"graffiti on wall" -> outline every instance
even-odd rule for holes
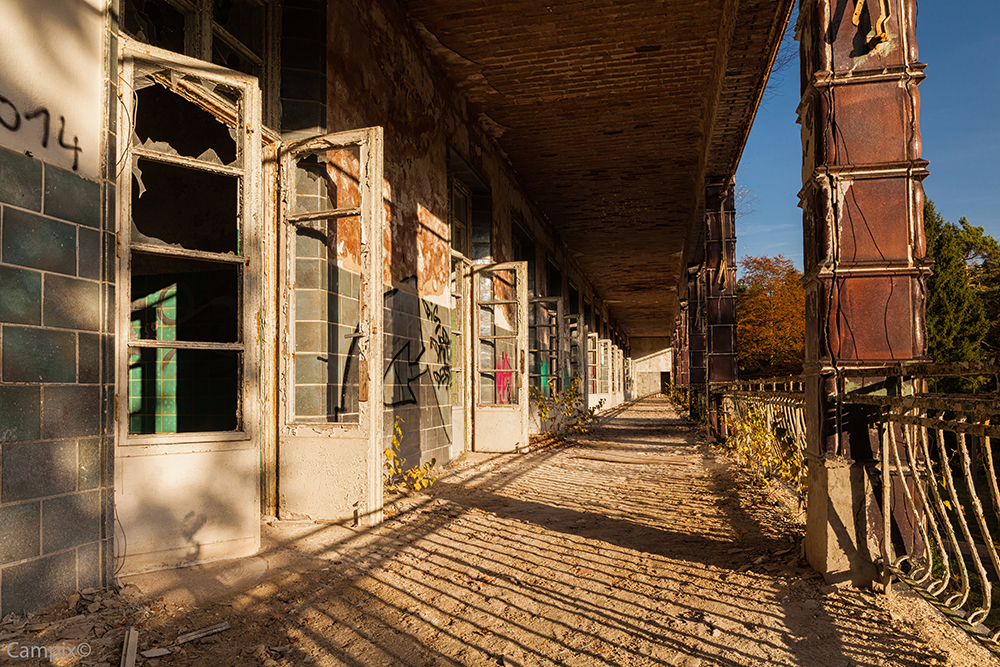
[[[41,107],[22,113],[12,101],[0,93],[0,126],[13,133],[24,131],[29,132],[33,129],[36,133],[40,130],[40,135],[37,140],[42,149],[47,149],[50,141],[51,115],[47,108]],[[71,151],[73,155],[72,169],[76,172],[79,168],[79,156],[82,151],[78,136],[73,136],[71,145],[66,142],[66,121],[65,116],[59,116],[60,125],[57,140],[59,147]],[[29,157],[33,157],[32,151],[25,151]],[[43,119],[38,123],[31,123],[38,118]]]
[[[440,307],[421,300],[423,312],[420,329],[420,340],[407,337],[394,337],[398,342],[384,372],[383,379],[393,395],[385,398],[385,405],[395,407],[419,403],[418,391],[421,378],[428,375],[437,388],[449,387],[451,382],[451,332],[445,327],[439,312]],[[391,290],[385,294],[387,299],[399,290]]]
[[[113,99],[109,98],[108,79],[115,80],[114,72],[107,72],[109,42],[106,38],[110,9],[108,0],[1,0],[0,5],[0,146],[93,179],[100,178],[106,121],[116,110]]]
[[[432,377],[436,386],[441,387],[451,385],[451,333],[443,324],[438,313],[440,307],[424,301],[423,306],[425,320],[433,326],[429,338],[430,346],[435,355],[434,361],[440,368],[432,373]]]

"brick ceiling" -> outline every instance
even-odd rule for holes
[[[526,189],[561,236],[629,337],[671,336],[674,326],[679,281],[688,261],[699,261],[705,185],[733,178],[773,55],[780,41],[792,0],[400,0],[416,28],[449,77],[462,90],[508,156]]]

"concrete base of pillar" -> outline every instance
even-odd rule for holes
[[[821,459],[810,457],[808,468],[808,506],[805,546],[805,555],[812,567],[822,574],[828,584],[851,584],[861,587],[870,587],[877,577],[867,518],[867,501],[870,485],[864,466],[844,459]]]

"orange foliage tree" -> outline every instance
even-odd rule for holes
[[[799,374],[804,359],[805,297],[801,282],[802,274],[790,260],[779,254],[775,257],[761,256],[747,256],[740,260],[742,275],[737,284],[737,328],[738,358],[741,377],[763,377]]]

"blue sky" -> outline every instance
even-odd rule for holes
[[[989,159],[1000,160],[1000,79],[989,68],[1000,59],[1000,2],[996,0],[925,0],[919,3],[917,34],[920,61],[927,63],[926,78],[920,85],[923,158],[930,161],[930,175],[924,182],[925,191],[946,221],[956,222],[962,216],[1000,240],[1000,180],[992,171]],[[801,187],[801,145],[795,110],[799,100],[798,64],[796,59],[785,71],[774,76],[756,117],[737,175],[737,185],[750,191],[749,213],[737,214],[737,255],[785,255],[802,268],[802,219],[796,195]]]

